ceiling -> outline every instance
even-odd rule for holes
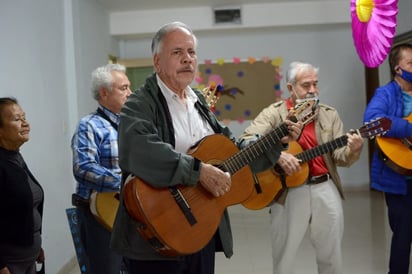
[[[312,1],[310,0],[95,0],[98,2],[109,12],[115,12],[135,10],[142,10],[165,9],[175,8],[196,7],[204,6],[217,7],[233,7],[240,6],[244,4],[274,3],[280,3],[282,2],[289,3],[293,1],[296,2]],[[321,0],[324,1],[335,1],[333,0]]]

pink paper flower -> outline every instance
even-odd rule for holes
[[[396,17],[398,13],[398,0],[351,0],[352,35],[357,52],[361,60],[367,67],[374,68],[380,65],[388,55],[391,47],[397,24]]]

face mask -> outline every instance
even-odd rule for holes
[[[399,75],[401,78],[410,83],[412,83],[412,73],[405,70],[399,67],[401,69],[402,73],[402,74]]]

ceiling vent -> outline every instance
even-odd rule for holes
[[[241,9],[236,7],[229,7],[225,8],[213,8],[214,18],[215,25],[216,24],[241,24]]]

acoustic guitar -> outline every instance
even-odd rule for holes
[[[200,250],[211,240],[217,229],[226,207],[240,203],[248,198],[253,189],[253,175],[248,164],[256,159],[266,151],[274,146],[283,137],[289,134],[287,124],[283,124],[268,133],[257,141],[241,150],[228,138],[220,134],[216,134],[208,136],[199,141],[188,153],[203,162],[211,164],[231,174],[231,190],[221,197],[215,197],[203,188],[199,182],[196,186],[177,185],[173,187],[155,188],[138,177],[130,177],[124,185],[124,203],[129,213],[138,224],[137,229],[143,238],[158,252],[166,256],[175,256],[191,254]],[[293,121],[304,121],[312,116],[316,107],[317,102],[313,101],[304,102],[292,111],[289,119]]]
[[[114,220],[116,215],[119,204],[119,196],[120,196],[119,192],[92,192],[90,199],[90,210],[92,214],[101,225],[111,232],[113,227]]]
[[[304,184],[309,176],[309,166],[307,162],[319,156],[333,151],[338,148],[345,146],[347,143],[347,136],[345,135],[331,141],[307,150],[303,151],[300,145],[294,141],[289,143],[289,146],[287,152],[292,154],[301,161],[301,171],[290,176],[284,175],[284,183],[287,188],[300,186],[300,185]],[[278,172],[280,168],[276,166],[262,172],[256,174],[257,183],[260,185],[261,193],[254,192],[247,200],[242,203],[243,206],[249,209],[256,210],[266,207],[279,196],[284,188],[281,179],[281,174]],[[355,133],[365,138],[372,138],[379,135],[383,135],[391,127],[391,120],[387,118],[381,118],[366,124],[351,133]]]
[[[376,145],[378,154],[382,160],[388,166],[398,173],[404,175],[411,176],[412,174],[412,137],[406,138],[393,138],[381,136],[381,137],[376,138]],[[412,113],[405,119],[412,123]]]
[[[90,210],[91,212],[98,222],[111,232],[113,227],[114,220],[118,209],[119,203],[119,192],[92,192],[90,199]],[[205,87],[202,91],[202,93],[209,107],[209,108],[213,109],[218,100],[220,96],[219,90],[220,86],[213,84],[209,85],[211,86]]]

